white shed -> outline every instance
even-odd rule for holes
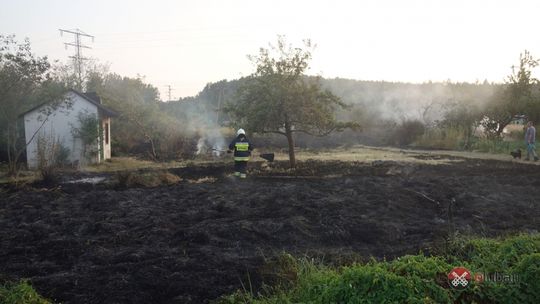
[[[33,169],[37,168],[40,161],[54,162],[51,158],[56,158],[60,147],[63,152],[63,161],[75,165],[80,165],[96,163],[111,157],[111,136],[110,132],[111,118],[119,114],[104,107],[99,96],[95,93],[82,93],[72,89],[66,93],[64,102],[59,106],[51,108],[49,104],[42,104],[24,113],[25,142],[28,143],[26,150],[28,168]],[[90,145],[86,143],[79,130],[83,129],[88,122],[95,124],[97,139]]]

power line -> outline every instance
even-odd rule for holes
[[[75,36],[75,41],[71,43],[64,43],[66,50],[70,46],[75,47],[76,51],[75,56],[70,56],[74,61],[74,63],[77,75],[78,87],[79,90],[82,90],[82,86],[83,80],[82,81],[83,67],[83,61],[89,59],[82,56],[82,52],[81,49],[84,48],[91,49],[91,47],[82,44],[82,38],[86,37],[91,38],[94,43],[94,36],[85,33],[79,29],[69,30],[59,29],[61,37],[65,33],[71,34]]]
[[[185,27],[177,28],[162,29],[155,31],[148,31],[126,32],[109,32],[97,33],[101,36],[125,36],[136,35],[136,36],[148,34],[149,35],[153,35],[163,33],[193,32],[207,31],[216,30],[239,29],[252,28],[256,27],[271,28],[275,26],[273,23],[261,23],[257,24],[249,23],[244,24],[230,25],[221,24],[217,24],[214,26]]]
[[[258,39],[246,38],[241,37],[241,39],[232,39],[224,40],[210,39],[203,41],[189,41],[189,42],[170,39],[149,41],[142,40],[138,41],[133,41],[124,43],[119,41],[99,44],[94,48],[97,50],[102,50],[107,51],[113,49],[142,49],[155,48],[192,47],[210,47],[218,45],[229,45],[233,43],[237,45],[250,45],[256,43],[262,43]]]

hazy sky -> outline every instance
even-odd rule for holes
[[[176,1],[94,0],[90,1],[64,0],[0,0],[0,34],[16,34],[18,38],[30,37],[35,53],[64,61],[75,52],[72,48],[65,50],[63,42],[72,42],[71,36],[60,37],[58,29],[78,29],[95,36],[95,41],[84,40],[93,49],[84,51],[84,55],[110,64],[110,70],[125,76],[144,75],[146,80],[159,88],[166,100],[166,85],[172,85],[174,97],[196,95],[207,83],[249,75],[254,69],[245,56],[275,41],[278,34],[285,35],[292,44],[300,44],[303,38],[309,38],[317,44],[310,73],[326,77],[415,82],[451,80],[456,81],[490,81],[501,82],[510,71],[510,67],[518,61],[520,52],[527,49],[535,56],[540,57],[540,0],[491,1],[431,0],[324,1],[292,0],[287,1],[229,0],[180,0]]]

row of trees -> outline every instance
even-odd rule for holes
[[[26,40],[19,44],[13,36],[0,36],[0,152],[8,163],[8,171],[12,174],[17,171],[19,161],[29,141],[34,139],[35,133],[25,142],[22,125],[19,116],[26,111],[38,104],[46,102],[49,106],[43,109],[43,124],[46,120],[47,115],[55,108],[64,104],[62,96],[65,91],[63,84],[54,78],[52,65],[46,57],[35,56],[31,51],[30,42]]]
[[[161,108],[159,89],[145,82],[143,77],[131,78],[109,72],[106,66],[94,65],[86,68],[84,85],[87,91],[96,92],[101,98],[104,105],[117,111],[120,115],[112,122],[111,127],[113,154],[118,155],[140,155],[156,161],[189,157],[193,152],[196,141],[195,134],[191,129],[186,127],[189,123],[188,118],[172,115]]]
[[[524,117],[528,120],[536,121],[540,120],[540,87],[537,79],[533,77],[534,68],[538,66],[539,61],[532,56],[527,50],[520,54],[518,65],[512,67],[511,73],[507,76],[503,84],[492,85],[492,90],[482,102],[469,98],[455,98],[444,104],[441,108],[440,119],[434,120],[431,124],[425,123],[425,136],[420,140],[420,144],[438,148],[449,148],[474,149],[474,142],[484,142],[492,144],[496,144],[506,137],[503,132],[508,125],[518,116]]]
[[[481,125],[489,138],[497,138],[516,114],[524,114],[534,120],[540,119],[539,86],[531,71],[539,64],[528,51],[521,54],[519,64],[514,68],[504,84],[490,84],[428,83],[423,85],[333,79],[329,80],[306,75],[312,55],[311,41],[305,41],[303,47],[293,47],[280,36],[276,45],[267,49],[261,48],[258,54],[249,57],[256,69],[250,76],[230,82],[224,81],[208,85],[198,96],[168,103],[160,103],[158,89],[144,82],[143,77],[129,78],[109,72],[107,67],[96,64],[87,66],[83,85],[87,91],[95,91],[101,96],[105,105],[122,113],[111,126],[114,153],[142,153],[155,160],[183,157],[195,151],[195,144],[203,129],[225,126],[242,127],[253,133],[278,135],[286,139],[291,166],[295,165],[294,148],[298,140],[331,134],[341,142],[345,136],[353,140],[362,140],[362,136],[371,130],[383,129],[383,132],[372,131],[375,137],[379,136],[389,129],[397,130],[394,143],[407,144],[417,135],[431,128],[460,128],[468,138],[473,136],[472,126]],[[44,111],[51,111],[63,101],[61,97],[65,90],[76,85],[76,78],[68,66],[50,63],[46,57],[38,57],[32,54],[29,41],[18,44],[12,36],[0,36],[0,125],[3,131],[0,141],[1,152],[8,160],[13,172],[26,144],[22,139],[19,115],[38,103],[48,102],[51,106]],[[361,124],[363,132],[358,132]]]
[[[461,148],[471,148],[471,140],[476,136],[475,131],[479,126],[488,139],[501,139],[503,130],[518,115],[523,115],[530,120],[536,121],[540,120],[540,88],[538,80],[533,77],[533,70],[540,63],[526,50],[519,56],[519,64],[513,67],[504,84],[477,83],[472,85],[445,83],[436,85],[431,83],[425,84],[429,87],[438,89],[422,95],[412,90],[396,90],[393,97],[389,92],[391,88],[380,90],[380,96],[362,96],[372,99],[371,104],[364,102],[359,98],[349,98],[347,103],[342,102],[351,91],[330,90],[322,85],[320,78],[305,76],[311,57],[309,40],[303,48],[293,48],[280,37],[276,47],[269,49],[261,49],[259,55],[250,57],[256,68],[255,72],[247,78],[237,91],[235,103],[229,107],[229,113],[235,123],[248,128],[254,132],[280,134],[287,138],[291,166],[295,165],[293,133],[300,132],[317,136],[322,136],[349,128],[357,131],[361,123],[365,131],[370,124],[387,129],[387,139],[394,144],[405,145],[411,143],[430,129],[438,128],[444,136],[447,130],[461,132]],[[415,100],[406,107],[399,107],[400,100],[408,99],[407,95],[412,95]],[[399,115],[388,115],[393,110]],[[377,109],[381,113],[374,113],[372,109]],[[380,121],[374,121],[372,117],[378,117]],[[410,114],[417,116],[411,120]],[[389,107],[379,106],[386,103]],[[372,107],[377,103],[379,107]]]
[[[518,66],[512,66],[512,72],[507,78],[504,86],[500,87],[483,111],[477,112],[482,125],[484,128],[488,137],[492,138],[496,138],[500,137],[503,130],[514,118],[515,115],[526,115],[530,120],[537,121],[540,119],[540,96],[538,93],[538,80],[532,76],[532,71],[540,63],[528,51],[524,51],[520,56]]]
[[[24,155],[26,147],[31,140],[36,140],[37,133],[25,140],[24,129],[21,114],[39,104],[47,104],[41,114],[42,124],[46,122],[50,113],[59,107],[70,107],[69,102],[63,98],[67,90],[78,85],[74,72],[71,66],[49,61],[47,57],[39,57],[32,53],[30,42],[26,40],[19,42],[12,36],[0,36],[0,161],[7,161],[10,175],[16,173]],[[125,77],[109,72],[107,67],[95,63],[86,65],[83,86],[85,90],[97,92],[101,97],[104,104],[120,113],[120,117],[114,120],[111,126],[114,154],[133,153],[143,154],[154,160],[181,157],[191,143],[182,121],[160,109],[159,102],[159,93],[157,88],[144,82],[142,77],[133,78]]]
[[[245,128],[252,132],[262,134],[272,133],[285,136],[287,142],[291,166],[295,164],[294,148],[296,139],[306,139],[302,136],[293,136],[294,133],[304,133],[313,136],[323,136],[332,133],[336,142],[347,143],[358,142],[366,138],[361,135],[371,131],[372,137],[379,137],[379,144],[389,144],[407,145],[426,132],[434,128],[445,130],[460,130],[465,140],[464,147],[469,147],[471,138],[475,136],[475,126],[482,126],[487,138],[500,138],[502,130],[518,114],[525,114],[532,119],[538,117],[537,81],[532,77],[531,70],[539,63],[527,51],[521,55],[519,66],[514,68],[504,84],[491,84],[486,81],[474,84],[449,82],[417,84],[359,81],[340,79],[327,80],[306,75],[311,57],[311,46],[308,40],[302,48],[294,48],[279,37],[277,45],[267,49],[261,49],[258,55],[249,57],[255,66],[254,74],[236,81],[209,85],[196,97],[183,100],[177,103],[168,103],[167,108],[185,110],[186,104],[203,106],[208,111],[219,111],[223,92],[229,92],[229,101],[222,119],[230,120],[232,125]],[[361,124],[363,132],[356,132]],[[343,133],[335,133],[346,129],[352,129]]]

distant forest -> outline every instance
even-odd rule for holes
[[[438,119],[445,107],[464,102],[479,106],[483,106],[493,94],[495,88],[503,86],[499,84],[493,84],[486,81],[479,83],[430,82],[419,84],[396,82],[353,80],[340,78],[326,79],[321,79],[324,88],[328,89],[341,98],[344,103],[353,106],[354,110],[364,111],[379,118],[398,121],[405,119],[421,119],[427,122]],[[236,90],[243,83],[243,79],[229,81],[225,80],[207,84],[201,92],[195,96],[182,98],[177,101],[172,101],[162,104],[162,108],[168,112],[180,116],[191,113],[191,109],[217,114],[217,109],[222,109],[225,104],[234,105]],[[228,122],[226,113],[220,113],[220,123]],[[345,111],[350,113],[350,108]]]
[[[419,121],[426,125],[433,125],[443,118],[445,114],[458,106],[469,106],[476,109],[484,107],[497,90],[503,84],[493,84],[486,81],[479,83],[430,82],[419,84],[396,82],[354,80],[342,78],[324,79],[320,79],[324,88],[329,90],[342,99],[349,107],[335,113],[340,120],[355,121],[359,122],[362,128],[360,132],[350,130],[324,138],[315,138],[305,135],[299,135],[297,140],[298,146],[309,147],[315,147],[342,144],[392,144],[388,131],[397,125],[406,121]],[[230,81],[224,80],[214,83],[207,84],[201,92],[195,96],[159,104],[160,108],[170,115],[174,116],[181,121],[204,121],[207,126],[229,126],[229,118],[224,107],[234,107],[237,88],[245,82],[244,78]],[[272,136],[265,136],[257,135],[264,144],[280,146],[283,139]]]

